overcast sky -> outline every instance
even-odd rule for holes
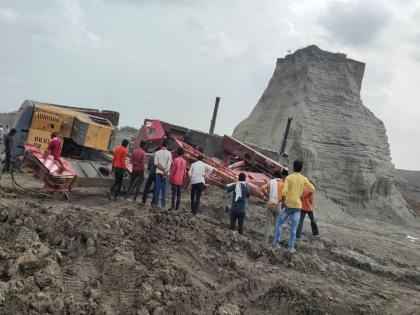
[[[16,110],[26,98],[54,103],[118,110],[121,114],[121,125],[140,126],[144,118],[156,118],[202,130],[208,130],[215,96],[222,96],[216,130],[220,134],[230,134],[235,126],[248,115],[257,102],[272,75],[277,58],[313,43],[325,50],[347,53],[348,57],[367,63],[362,90],[363,103],[386,124],[393,160],[397,168],[420,170],[420,2],[408,0],[390,1],[347,1],[307,0],[291,1],[269,0],[57,0],[0,0],[0,111]]]

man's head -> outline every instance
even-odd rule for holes
[[[239,176],[239,181],[245,181],[246,179],[246,174],[242,173],[240,173]]]
[[[286,178],[289,174],[289,172],[287,168],[284,168],[282,171],[281,176],[282,178]]]
[[[297,160],[296,159],[293,163],[293,168],[294,172],[301,172],[301,171],[303,167],[303,161]]]
[[[13,128],[9,131],[9,135],[14,136],[16,134],[17,130],[14,128]]]
[[[122,144],[123,147],[127,148],[129,144],[129,141],[127,139],[123,139]]]
[[[165,137],[162,141],[162,147],[167,147],[168,145],[168,141]]]
[[[142,140],[140,143],[140,147],[143,149],[147,148],[146,147],[146,142]]]
[[[197,157],[198,161],[202,161],[203,159],[203,155],[200,155]]]
[[[273,178],[281,178],[281,173],[278,169],[277,171],[275,171],[272,175]]]
[[[51,135],[51,139],[53,139],[57,137],[56,133],[52,133]]]
[[[177,150],[177,155],[180,156],[184,155],[184,149],[182,147],[178,147]]]

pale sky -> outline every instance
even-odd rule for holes
[[[375,115],[384,121],[389,139],[393,161],[397,168],[420,170],[420,1],[405,0],[395,1],[348,1],[308,0],[290,1],[268,0],[117,0],[0,0],[0,111],[15,111],[26,98],[53,103],[117,110],[121,113],[121,125],[140,126],[144,118],[155,118],[205,131],[209,128],[215,96],[221,96],[221,100],[216,132],[230,134],[235,126],[249,114],[263,92],[274,70],[276,59],[305,46],[315,44],[324,50],[347,53],[348,57],[367,63],[362,90],[362,101]]]

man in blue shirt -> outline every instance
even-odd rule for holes
[[[249,198],[249,190],[248,186],[246,182],[246,176],[244,173],[240,173],[238,182],[227,185],[227,192],[233,192],[230,218],[230,229],[235,230],[236,221],[238,221],[238,230],[239,234],[243,235],[243,227],[246,209],[247,202],[247,198]]]

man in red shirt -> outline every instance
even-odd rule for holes
[[[296,235],[296,238],[299,239],[302,233],[303,225],[306,214],[308,214],[309,217],[311,221],[311,225],[312,233],[315,237],[319,234],[317,225],[314,216],[312,209],[313,203],[314,203],[313,192],[312,192],[305,186],[301,196],[302,204],[302,206],[300,214],[300,219]]]
[[[144,180],[144,175],[146,160],[146,154],[145,150],[146,146],[146,141],[140,141],[140,147],[133,150],[131,155],[132,171],[130,175],[130,182],[128,190],[128,196],[133,194],[133,200],[136,201],[141,186]]]
[[[126,169],[126,165],[127,149],[129,142],[127,139],[124,139],[121,146],[115,148],[113,157],[112,166],[115,180],[113,185],[110,190],[108,195],[108,199],[111,199],[112,193],[114,196],[114,200],[116,200],[118,195],[120,192],[123,183],[124,175]]]
[[[186,162],[183,157],[184,153],[183,147],[179,147],[177,150],[177,158],[173,161],[171,171],[172,196],[171,209],[172,211],[173,209],[177,210],[179,209],[181,200],[181,191],[182,187],[186,174]]]
[[[62,143],[55,133],[53,133],[51,135],[51,140],[48,145],[47,149],[45,153],[45,157],[49,156],[47,155],[52,155],[56,161],[57,160],[61,157]]]

